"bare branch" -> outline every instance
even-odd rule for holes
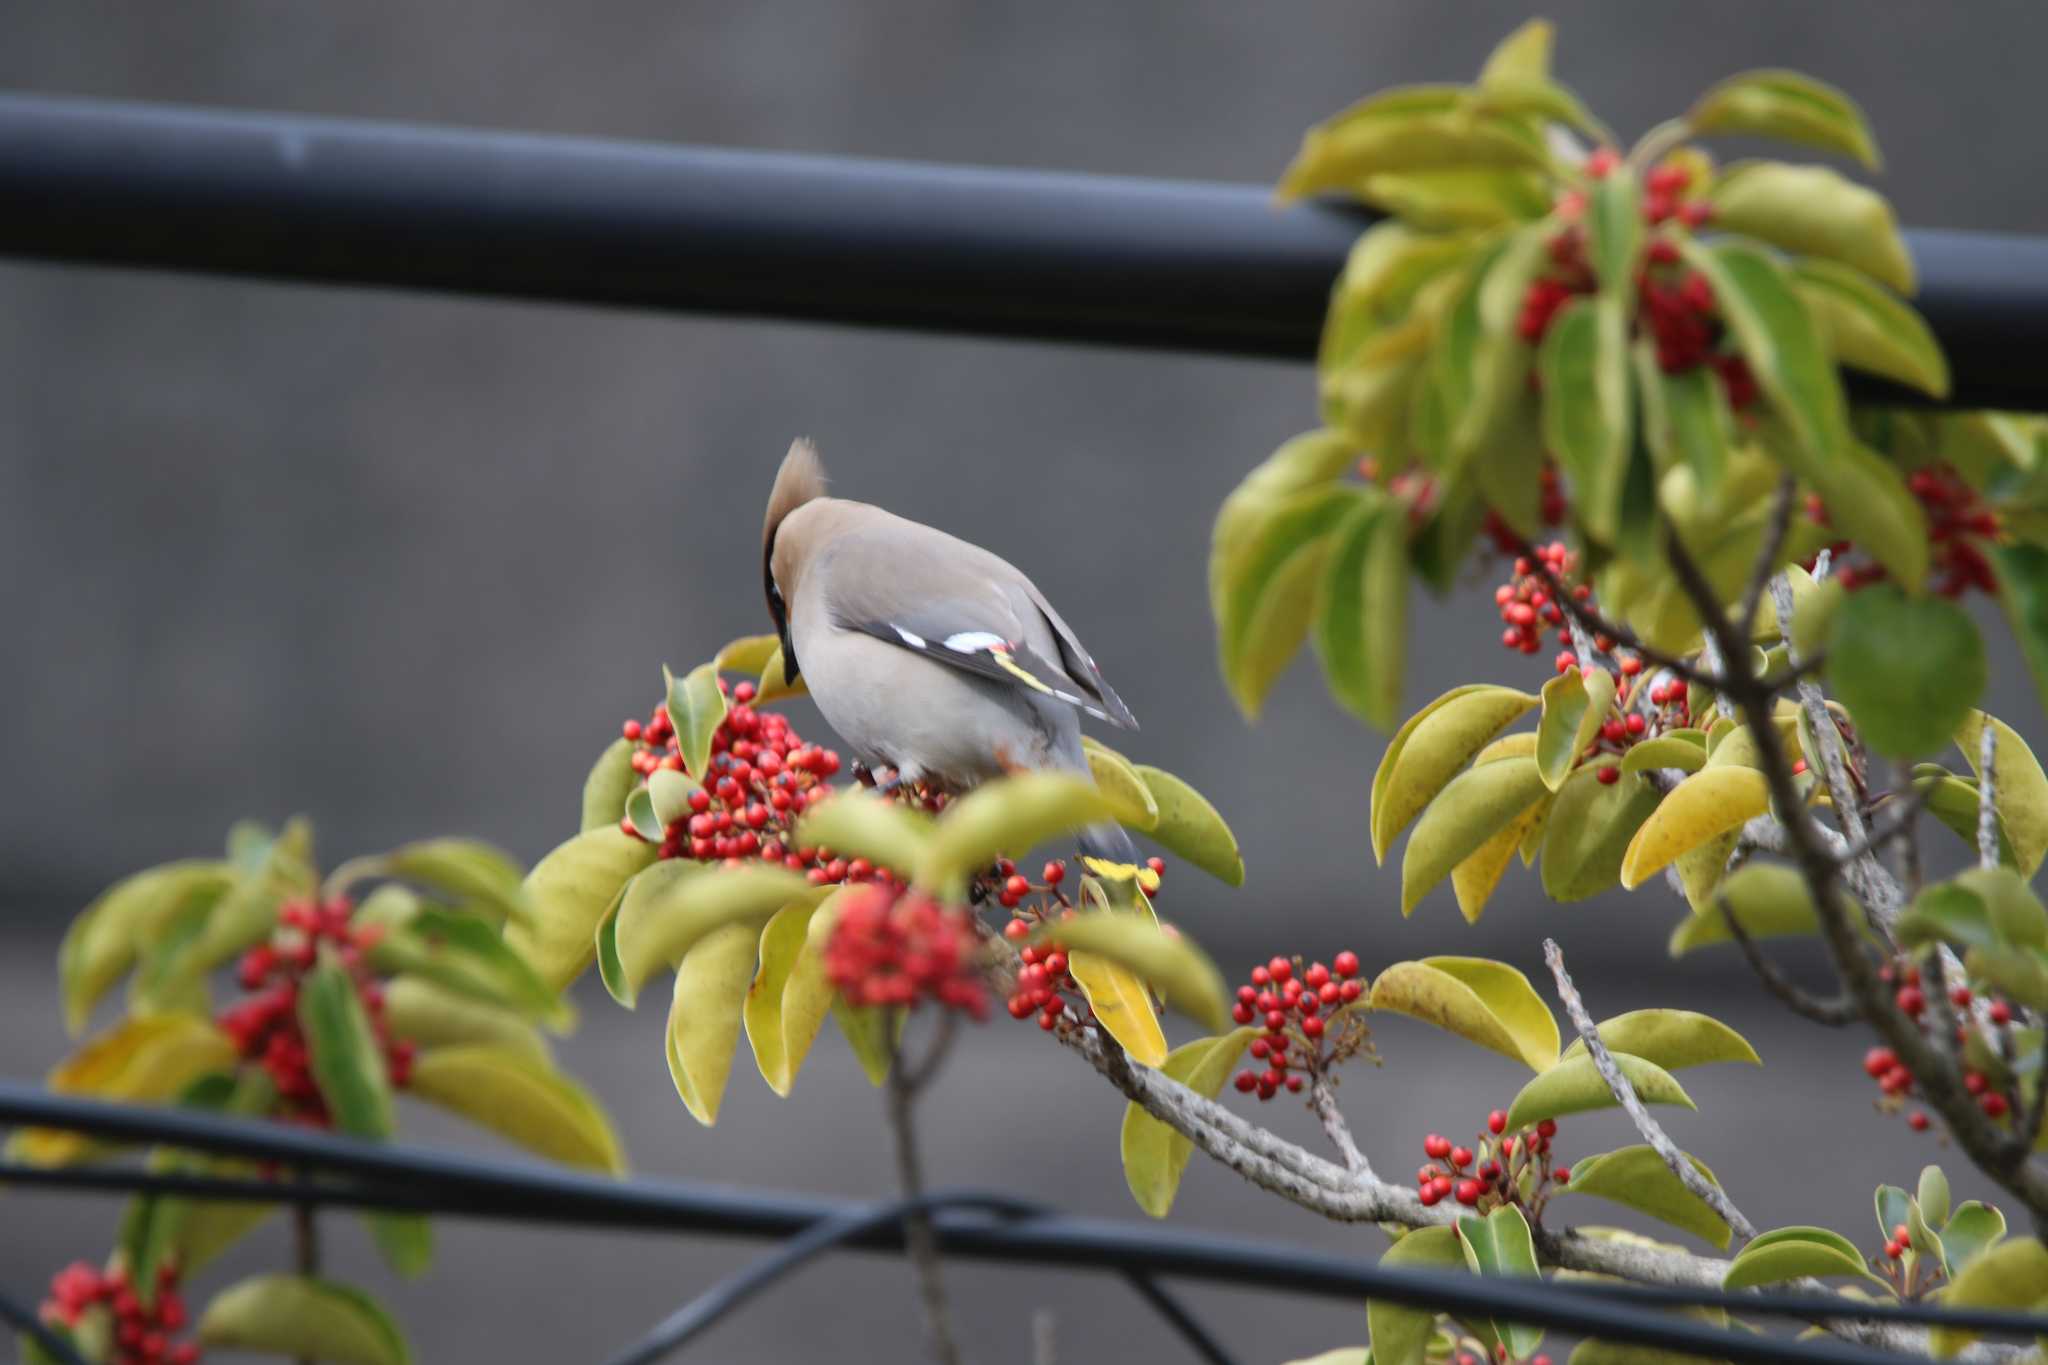
[[[1725,896],[1716,896],[1715,905],[1752,968],[1767,989],[1792,1011],[1814,1022],[1833,1027],[1845,1026],[1859,1018],[1854,1001],[1844,995],[1821,1000],[1792,981],[1768,957],[1733,912]]]
[[[1734,1232],[1739,1245],[1755,1237],[1756,1229],[1720,1187],[1707,1179],[1675,1145],[1643,1103],[1609,1051],[1570,977],[1556,941],[1545,939],[1544,950],[1559,995],[1601,1077],[1644,1138],[1688,1191],[1714,1211]]]
[[[913,1068],[899,1047],[886,1080],[887,1115],[894,1140],[899,1185],[905,1199],[918,1199],[925,1192],[913,1110],[919,1090],[933,1076],[953,1037],[952,1012],[944,1011],[937,1031],[923,1059]],[[906,1213],[903,1221],[906,1251],[918,1283],[931,1357],[941,1365],[959,1365],[962,1357],[952,1331],[936,1236],[928,1209],[918,1208]]]
[[[1581,639],[1583,631],[1605,636],[1657,668],[1665,669],[1687,682],[1712,687],[1717,685],[1716,680],[1683,658],[1660,651],[1644,643],[1628,628],[1608,619],[1574,595],[1572,589],[1556,576],[1531,543],[1517,539],[1517,552],[1530,564],[1532,573],[1544,583],[1553,600],[1570,622],[1580,654],[1589,667],[1591,650]]]
[[[1337,1103],[1332,1080],[1327,1074],[1318,1074],[1310,1085],[1311,1105],[1318,1117],[1326,1135],[1342,1157],[1345,1167],[1353,1174],[1367,1180],[1375,1178],[1370,1163],[1357,1146],[1344,1115]]]
[[[1781,479],[1775,494],[1771,521],[1752,567],[1750,580],[1742,599],[1742,609],[1739,618],[1739,632],[1744,639],[1753,639],[1765,589],[1771,581],[1790,529],[1795,498],[1795,478],[1788,472]],[[1790,613],[1778,604],[1780,632],[1789,640]]]
[[[1993,869],[2000,865],[1998,819],[1996,807],[1996,731],[1987,719],[1980,732],[1977,846],[1980,869]]]

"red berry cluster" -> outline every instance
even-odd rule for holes
[[[823,956],[827,976],[850,1005],[914,1008],[927,999],[983,1020],[988,1011],[987,989],[976,960],[976,929],[969,911],[942,905],[931,897],[877,884],[862,892],[849,893],[841,905]]]
[[[1987,1048],[1998,1056],[2011,1054],[1999,1038],[2014,1020],[2010,1003],[1996,997],[1985,1000],[1979,1017],[1975,992],[1961,985],[1949,989],[1948,1000],[1956,1019],[1954,1040],[1959,1053],[1970,1040],[1973,1029],[1984,1033]],[[1878,1106],[1884,1112],[1899,1112],[1916,1093],[1916,1079],[1892,1048],[1877,1046],[1866,1051],[1862,1068],[1881,1090]],[[1895,983],[1894,1004],[1928,1032],[1935,1024],[1920,969],[1910,963],[1882,966],[1879,974],[1888,983]],[[2016,1098],[1981,1070],[1966,1066],[1963,1071],[1964,1084],[1988,1119],[2003,1120],[2015,1110]],[[1907,1124],[1916,1131],[1927,1131],[1932,1125],[1927,1112],[1916,1108],[1907,1115]]]
[[[1470,1147],[1453,1144],[1451,1140],[1435,1132],[1425,1137],[1423,1146],[1428,1162],[1417,1171],[1418,1195],[1424,1206],[1433,1206],[1448,1198],[1483,1213],[1508,1203],[1519,1204],[1533,1221],[1555,1189],[1569,1183],[1570,1169],[1550,1165],[1549,1154],[1558,1124],[1549,1118],[1519,1133],[1507,1134],[1507,1114],[1497,1109],[1489,1112],[1484,1129]]]
[[[2004,530],[2000,515],[1946,464],[1918,469],[1906,478],[1908,489],[1920,503],[1927,519],[1932,556],[1930,587],[1943,597],[1958,598],[1974,589],[1996,596],[1999,584],[1979,541],[1995,540]],[[1843,565],[1836,574],[1849,592],[1887,578],[1887,571],[1880,565],[1861,558]],[[1827,509],[1818,495],[1808,494],[1805,513],[1814,524],[1831,525]],[[1828,548],[1838,560],[1854,548],[1850,541],[1837,541]],[[1811,572],[1817,556],[1805,564]]]
[[[82,1260],[57,1273],[52,1279],[49,1298],[39,1307],[42,1318],[50,1324],[74,1329],[87,1312],[103,1304],[113,1318],[112,1352],[106,1365],[194,1365],[200,1358],[200,1348],[193,1342],[172,1343],[170,1337],[189,1322],[185,1301],[177,1291],[178,1269],[168,1262],[157,1270],[153,1301],[146,1304],[130,1282],[126,1271],[118,1268],[104,1273]]]
[[[1069,971],[1069,961],[1064,946],[1054,942],[1035,944],[1024,943],[1036,929],[1034,918],[1018,917],[1009,921],[1003,932],[1013,943],[1019,943],[1020,967],[1005,1006],[1012,1018],[1021,1020],[1036,1015],[1040,1029],[1052,1033],[1068,1011],[1067,993],[1085,1001]],[[1056,889],[1066,874],[1063,862],[1049,862],[1042,871],[1047,889],[1064,901]],[[1021,898],[1011,896],[1018,882],[1026,881],[1019,874],[1009,872],[1001,896],[1006,907],[1013,909]],[[1060,910],[1061,918],[1075,913],[1070,907]],[[1036,910],[1035,919],[1042,922],[1046,912]]]
[[[1310,1080],[1370,1046],[1363,1017],[1347,1008],[1359,1000],[1365,988],[1357,955],[1348,950],[1338,953],[1329,965],[1317,961],[1301,969],[1298,960],[1278,956],[1251,971],[1249,983],[1239,987],[1232,1013],[1238,1025],[1258,1025],[1264,1031],[1247,1046],[1250,1057],[1264,1067],[1247,1067],[1236,1074],[1233,1085],[1241,1093],[1256,1093],[1260,1101],[1269,1101],[1282,1089],[1298,1094]]]
[[[721,678],[719,685],[733,702],[713,736],[708,774],[689,796],[689,811],[669,824],[659,845],[660,857],[734,863],[750,859],[783,864],[819,884],[887,878],[864,859],[839,859],[828,850],[793,847],[790,830],[804,810],[831,795],[827,780],[841,769],[838,753],[803,741],[783,715],[754,708],[755,684],[743,681],[733,687]],[[685,771],[679,742],[664,702],[646,722],[626,720],[621,731],[635,745],[631,766],[644,777],[662,769]],[[640,838],[630,819],[621,819],[621,832]]]
[[[221,1012],[216,1021],[243,1059],[260,1064],[275,1083],[281,1102],[280,1117],[320,1127],[330,1126],[331,1116],[311,1073],[309,1048],[299,1022],[297,1006],[301,980],[319,959],[321,943],[332,944],[336,958],[350,974],[384,1055],[390,1084],[403,1088],[409,1081],[416,1045],[390,1036],[384,1017],[384,987],[367,966],[364,954],[376,940],[376,930],[352,928],[353,902],[342,896],[321,903],[310,900],[288,901],[279,908],[279,928],[272,939],[249,948],[238,962],[238,982],[254,995]]]
[[[1500,640],[1504,648],[1530,655],[1541,651],[1545,627],[1555,630],[1559,644],[1569,645],[1569,630],[1560,604],[1553,600],[1549,585],[1536,572],[1536,567],[1527,556],[1515,558],[1511,580],[1495,588],[1494,598],[1505,626]],[[1536,548],[1536,554],[1558,583],[1567,583],[1577,559],[1560,540]],[[1581,602],[1591,597],[1590,585],[1580,584],[1570,589]],[[1505,548],[1511,554],[1515,544],[1511,539]]]

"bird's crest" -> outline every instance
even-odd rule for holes
[[[781,464],[768,501],[763,530],[764,557],[771,554],[777,531],[784,520],[799,507],[826,494],[827,478],[822,460],[814,443],[807,438],[799,438],[793,442]]]

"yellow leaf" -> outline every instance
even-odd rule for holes
[[[1407,843],[1402,862],[1402,913],[1406,917],[1429,891],[1502,830],[1514,825],[1520,815],[1547,793],[1534,759],[1512,758],[1471,768],[1454,779],[1431,803]]]
[[[1155,767],[1140,764],[1133,766],[1155,801],[1158,817],[1147,835],[1169,851],[1229,885],[1242,886],[1246,872],[1235,836],[1212,804],[1184,780]]]
[[[668,1025],[668,1059],[678,1093],[691,1113],[705,1127],[715,1124],[739,1035],[744,1000],[753,977],[758,933],[750,923],[727,923],[702,937],[684,954],[678,968]]]
[[[1461,912],[1469,923],[1476,923],[1511,860],[1530,835],[1532,829],[1540,827],[1549,810],[1550,797],[1539,798],[1471,855],[1453,869],[1452,884]]]
[[[1961,1308],[1990,1308],[2020,1311],[2037,1308],[2048,1295],[2048,1251],[2036,1237],[2016,1237],[1979,1254],[1960,1271],[1953,1284],[1937,1295],[1942,1306]],[[1936,1327],[1932,1334],[1933,1353],[1938,1357],[1950,1357],[1979,1336],[1977,1332],[1958,1328]]]
[[[516,1013],[450,990],[422,978],[401,974],[385,985],[384,1020],[392,1036],[428,1049],[460,1044],[486,1044],[526,1054],[541,1064],[551,1061],[551,1050],[541,1034]]]
[[[1994,774],[1996,789],[1995,809],[2003,824],[2020,874],[2031,879],[2048,853],[2048,776],[2026,741],[2006,723],[1981,711],[1972,711],[1956,733],[1956,742],[1974,772],[1979,772],[1983,726],[1988,723],[1995,733]]]
[[[1540,1071],[1556,1063],[1560,1037],[1555,1019],[1523,974],[1508,965],[1484,959],[1457,957],[1437,957],[1391,965],[1374,982],[1369,1002],[1372,1009],[1402,1013],[1451,1032]]]
[[[322,1361],[335,1365],[410,1365],[411,1356],[401,1333],[382,1308],[360,1291],[345,1285],[309,1277],[274,1274],[248,1278],[222,1291],[208,1305],[196,1328],[197,1340],[205,1347]]]
[[[1084,734],[1082,742],[1094,781],[1115,810],[1117,820],[1128,828],[1149,832],[1159,821],[1161,812],[1154,795],[1132,763],[1123,755]]]
[[[792,679],[787,676],[783,653],[779,645],[762,669],[757,685],[756,706],[796,696],[808,695],[808,686],[800,677]]]
[[[743,1021],[759,1069],[772,1091],[787,1096],[802,1056],[790,1057],[785,1026],[785,1005],[808,947],[810,923],[820,908],[800,903],[788,905],[774,914],[760,932],[758,969],[744,1001]],[[811,1033],[813,1037],[831,997],[829,987],[817,993],[821,998]],[[816,977],[822,982],[822,955],[813,951],[811,961],[816,964]],[[801,1039],[806,1049],[811,1037]]]
[[[720,649],[714,658],[719,671],[760,674],[781,652],[779,636],[772,634],[765,634],[737,638]]]
[[[1121,1132],[1122,1164],[1128,1187],[1139,1206],[1152,1217],[1163,1218],[1168,1214],[1193,1147],[1190,1141],[1134,1103],[1127,1105]],[[1219,1037],[1197,1039],[1171,1051],[1160,1068],[1164,1075],[1211,1099],[1219,1093],[1257,1029],[1239,1028]]]
[[[1376,861],[1383,863],[1394,837],[1429,804],[1462,767],[1508,725],[1538,704],[1538,697],[1511,688],[1475,685],[1453,689],[1416,713],[1392,738],[1374,777],[1371,806],[1371,834]]]
[[[48,1086],[54,1093],[120,1102],[146,1104],[170,1102],[201,1075],[233,1069],[237,1056],[231,1041],[209,1021],[184,1014],[128,1017],[109,1030],[87,1041],[73,1056],[58,1065],[48,1076]],[[31,1128],[18,1131],[5,1147],[9,1157],[36,1166],[62,1166],[85,1160],[99,1148],[96,1140],[74,1132]]]
[[[625,1160],[615,1132],[600,1106],[581,1086],[528,1052],[481,1044],[432,1049],[419,1055],[411,1074],[408,1093],[459,1114],[544,1157],[568,1165],[614,1173],[624,1172]]]
[[[59,969],[67,1030],[75,1036],[82,1030],[94,1004],[132,967],[141,948],[153,942],[190,897],[210,889],[219,891],[235,879],[230,864],[213,860],[192,860],[151,868],[121,880],[97,898],[71,922],[59,950]]]
[[[1717,766],[1692,774],[1666,795],[1634,835],[1622,860],[1621,885],[1633,889],[1683,853],[1766,812],[1770,806],[1765,775],[1749,767]]]
[[[1588,676],[1574,669],[1550,679],[1541,690],[1543,709],[1536,740],[1536,760],[1544,782],[1554,792],[1560,788],[1602,726],[1615,693],[1614,677],[1602,669],[1596,669]]]
[[[679,964],[693,948],[710,935],[730,926],[744,929],[750,939],[780,909],[794,903],[816,904],[826,894],[792,871],[757,865],[731,869],[703,869],[672,859],[649,869],[629,885],[617,912],[614,933],[624,989],[631,995],[657,970]]]
[[[799,846],[828,848],[847,857],[866,857],[877,866],[905,872],[913,869],[933,829],[933,821],[922,813],[855,788],[839,792],[819,805],[811,806],[797,822],[796,835]]]
[[[1021,856],[1046,840],[1116,817],[1110,802],[1091,780],[1071,773],[1040,771],[989,782],[949,805],[920,854],[915,876],[918,883],[945,896],[964,888],[967,878],[1004,855]]]
[[[623,833],[615,826],[588,830],[557,847],[529,872],[524,885],[533,913],[529,919],[508,924],[504,940],[528,960],[542,980],[558,992],[574,981],[595,960],[594,934],[619,890],[636,873],[657,860],[657,848]]]
[[[1148,1067],[1160,1067],[1167,1059],[1168,1049],[1146,986],[1134,973],[1110,961],[1079,950],[1069,953],[1069,971],[1083,991],[1097,1019],[1133,1059]]]

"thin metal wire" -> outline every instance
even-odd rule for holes
[[[1126,1271],[1124,1277],[1182,1336],[1209,1365],[1234,1365],[1234,1359],[1221,1344],[1186,1308],[1183,1304],[1153,1278],[1137,1271]]]
[[[1849,1304],[1825,1297],[1726,1295],[1714,1291],[1611,1286],[1588,1282],[1529,1285],[1417,1274],[1196,1233],[1165,1235],[1119,1223],[1055,1216],[1009,1226],[943,1214],[936,1218],[943,1248],[955,1256],[1082,1268],[1145,1271],[1354,1298],[1368,1296],[1466,1314],[1479,1313],[1727,1359],[1775,1362],[1818,1360],[1873,1362],[1894,1359],[1890,1354],[1837,1342],[1780,1343],[1644,1310],[1702,1305],[1813,1320],[1863,1317],[2030,1334],[2048,1332],[2048,1319],[2030,1315],[1943,1311],[1920,1305]],[[180,1110],[111,1105],[44,1093],[19,1084],[0,1084],[0,1123],[26,1123],[240,1155],[267,1156],[306,1168],[345,1171],[355,1179],[290,1188],[289,1197],[357,1207],[392,1207],[502,1220],[684,1230],[716,1235],[799,1236],[819,1221],[851,1212],[844,1203],[757,1192],[743,1194],[670,1182],[617,1181],[518,1163],[482,1161]],[[150,1190],[279,1203],[288,1189],[268,1182],[194,1179],[115,1171],[55,1173],[0,1167],[0,1182]],[[871,1228],[843,1240],[848,1247],[901,1250],[900,1228]]]

